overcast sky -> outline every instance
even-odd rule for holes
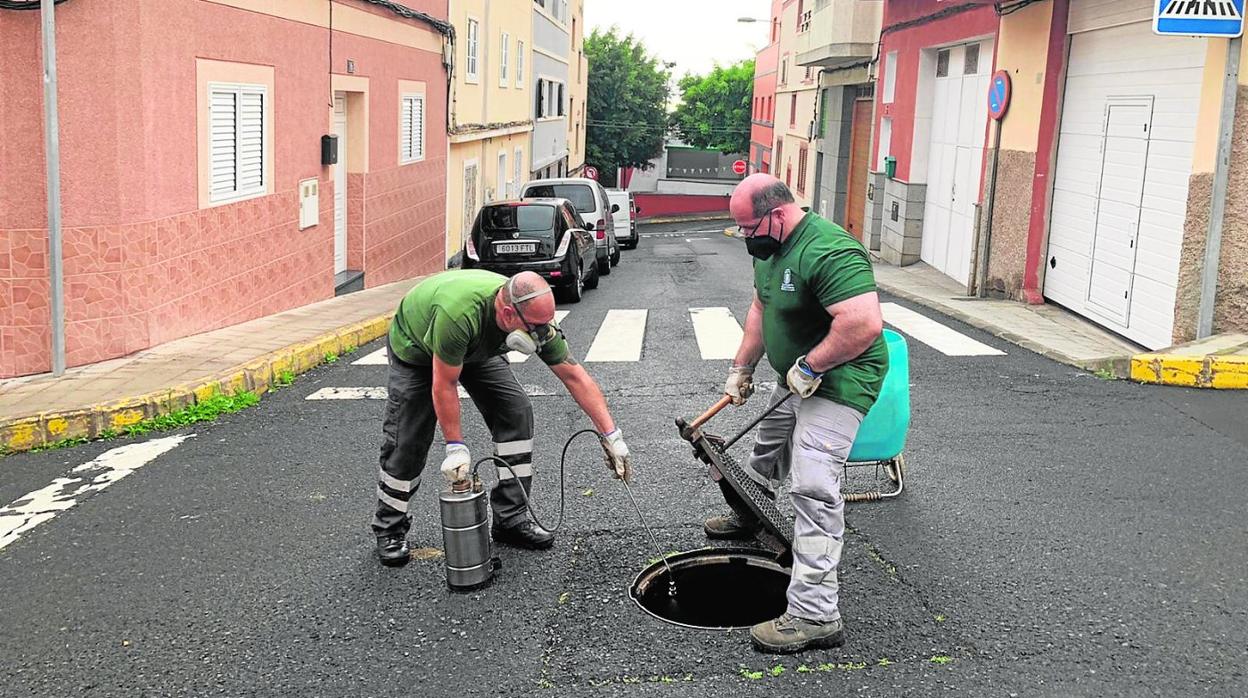
[[[767,43],[769,0],[585,0],[585,24],[590,31],[596,28],[607,29],[614,25],[640,39],[651,53],[668,62],[675,62],[674,77],[679,78],[687,72],[706,73],[716,64],[727,65],[752,57]],[[738,23],[737,17],[753,17],[766,20],[758,23]]]

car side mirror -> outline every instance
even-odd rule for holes
[[[619,205],[617,204],[613,204],[611,208],[611,212],[613,213],[617,213],[620,209]]]
[[[633,211],[635,212],[633,213],[639,216],[642,210],[638,207],[634,207]]]

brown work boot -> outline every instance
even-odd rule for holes
[[[762,527],[757,521],[747,521],[734,512],[727,515],[711,517],[704,522],[704,530],[707,537],[711,539],[730,540],[752,540]]]
[[[753,626],[750,632],[754,647],[761,652],[784,654],[799,652],[808,649],[841,647],[845,642],[843,621],[840,619],[824,622],[811,621],[799,618],[786,612],[776,619]]]

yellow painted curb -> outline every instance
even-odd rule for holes
[[[1248,389],[1248,356],[1238,355],[1217,355],[1194,356],[1159,353],[1148,353],[1132,356],[1130,375],[1131,379],[1142,383],[1217,389]]]
[[[130,426],[157,416],[178,411],[221,394],[232,394],[248,390],[261,394],[277,383],[284,373],[299,374],[324,363],[327,355],[341,356],[347,349],[354,350],[388,333],[392,313],[387,313],[331,331],[309,340],[296,343],[193,383],[174,386],[160,391],[63,413],[48,413],[0,421],[0,451],[11,453],[30,450],[55,444],[66,439],[97,438],[108,432],[120,433]]]

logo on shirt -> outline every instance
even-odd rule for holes
[[[786,268],[783,274],[782,285],[781,283],[780,290],[788,292],[794,292],[796,289],[792,279],[792,272],[791,268]]]

